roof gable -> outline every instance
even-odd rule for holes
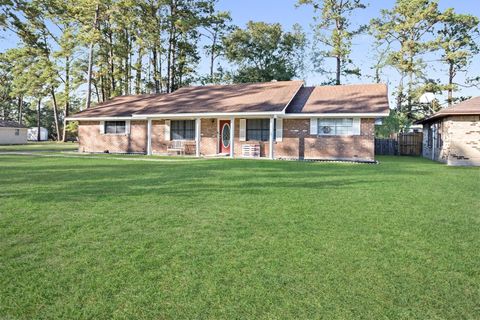
[[[287,109],[287,113],[305,113],[309,114],[328,113],[389,113],[388,90],[386,85],[382,84],[363,84],[359,85],[320,86],[316,87],[304,87],[298,94]]]

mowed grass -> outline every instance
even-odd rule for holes
[[[0,145],[0,153],[3,152],[48,152],[55,151],[59,152],[64,151],[74,151],[78,150],[78,143],[68,142],[64,142],[66,143],[60,142],[47,141],[43,142],[28,142],[27,144],[19,145]]]
[[[480,168],[450,168],[424,159],[383,157],[380,165],[370,165],[242,160],[220,160],[157,162],[0,155],[0,318],[13,319],[422,319],[480,319]]]

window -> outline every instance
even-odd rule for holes
[[[249,141],[253,140],[254,141],[269,141],[270,127],[270,119],[247,119],[246,124],[246,140]],[[274,123],[274,140],[275,138],[275,130],[276,124]]]
[[[343,118],[339,119],[318,119],[318,135],[353,135],[353,119],[349,118]]]
[[[19,136],[20,134],[20,129],[15,129],[15,136]]]
[[[433,130],[431,126],[428,127],[427,136],[427,146],[430,148],[432,148],[433,142]]]
[[[126,132],[126,122],[124,121],[105,121],[105,134],[125,134]]]
[[[171,122],[171,140],[195,140],[195,120],[174,120],[172,121]]]

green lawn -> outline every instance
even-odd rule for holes
[[[0,155],[0,319],[7,319],[330,319],[480,319],[480,168],[453,168],[422,159],[383,157],[380,165],[371,165],[243,160],[219,160],[154,162],[105,159]]]
[[[71,142],[61,143],[63,142],[56,142],[49,141],[45,142],[29,142],[23,145],[0,145],[0,152],[24,152],[39,151],[43,152],[60,151],[74,151],[78,150],[78,144]]]

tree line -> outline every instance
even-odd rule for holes
[[[369,4],[362,0],[298,0],[295,6],[307,6],[315,11],[315,19],[311,27],[312,39],[308,39],[306,32],[298,25],[286,31],[280,23],[250,22],[243,27],[233,25],[230,13],[219,10],[217,0],[0,0],[0,26],[4,35],[13,33],[18,41],[12,48],[0,53],[0,117],[19,121],[31,126],[41,124],[49,128],[56,140],[66,140],[70,129],[64,120],[69,114],[119,95],[162,93],[172,92],[183,86],[195,84],[255,82],[303,78],[308,68],[324,76],[324,84],[340,85],[352,79],[366,77],[353,59],[354,44],[356,37],[370,35],[376,40],[372,50],[376,55],[370,65],[374,77],[368,81],[386,82],[394,72],[399,82],[394,83],[395,106],[393,116],[407,122],[437,110],[440,104],[423,104],[418,98],[425,92],[448,92],[448,105],[461,98],[457,93],[461,87],[479,86],[480,78],[470,74],[465,81],[458,81],[460,73],[466,74],[473,59],[478,56],[479,20],[474,15],[456,13],[454,9],[440,10],[436,0],[397,0],[394,7],[382,10],[368,25],[356,25],[354,17],[362,14]],[[432,79],[429,70],[440,63],[444,66],[445,74],[441,79]],[[201,62],[208,67],[208,71],[202,73],[197,70]]]

